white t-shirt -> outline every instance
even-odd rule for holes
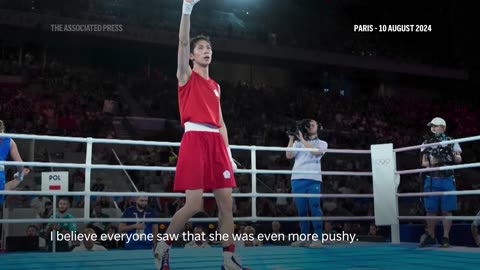
[[[73,249],[72,252],[76,252],[93,251],[107,251],[107,249],[101,245],[95,244],[94,245],[91,249],[87,249],[84,245],[83,241],[81,244]]]
[[[320,160],[323,155],[313,155],[313,152],[299,151],[295,151],[295,162],[293,168],[294,171],[321,171],[321,165]],[[292,174],[291,180],[298,179],[307,179],[311,180],[322,181],[322,174]],[[321,151],[324,151],[328,149],[328,143],[317,138],[316,139],[307,141],[316,148],[317,148]],[[299,141],[295,141],[292,148],[306,148],[304,144]]]

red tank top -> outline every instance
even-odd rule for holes
[[[182,128],[186,122],[192,122],[208,124],[220,128],[220,114],[219,110],[220,102],[219,100],[220,96],[220,91],[218,83],[211,79],[206,79],[194,71],[193,70],[189,80],[184,86],[178,86],[178,94],[179,108]]]

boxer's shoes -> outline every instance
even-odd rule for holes
[[[224,259],[223,264],[221,268],[223,270],[251,270],[248,268],[244,268],[241,264],[241,263],[239,259],[234,253],[230,252],[224,252]]]
[[[164,241],[155,243],[153,248],[154,252],[154,256],[156,267],[157,270],[170,270],[169,262],[169,258],[170,246],[165,243]]]
[[[169,259],[170,246],[166,244],[163,240],[162,242],[155,243],[153,248],[154,252],[154,257],[157,270],[170,270]],[[223,252],[224,260],[221,269],[224,270],[251,270],[242,266],[240,261],[234,253],[230,252]]]

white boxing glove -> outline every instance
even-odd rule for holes
[[[14,177],[15,179],[20,181],[21,182],[23,181],[24,175],[23,170],[22,172],[18,172],[14,174]]]
[[[233,171],[235,171],[239,168],[238,167],[235,162],[232,156],[231,151],[229,147],[227,147],[227,151],[229,155],[230,163],[231,161]]]
[[[194,5],[200,1],[201,0],[184,0],[183,3],[183,14],[186,15],[191,15]]]

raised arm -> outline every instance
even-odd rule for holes
[[[294,136],[290,135],[288,136],[289,138],[289,142],[287,147],[290,148],[292,148],[294,145]],[[293,151],[286,151],[286,157],[287,159],[291,159],[295,157],[295,152]]]
[[[191,68],[189,64],[190,54],[190,17],[193,7],[199,0],[183,0],[183,7],[179,33],[178,61],[177,72],[177,78],[180,86],[185,85],[188,81],[192,72]]]

